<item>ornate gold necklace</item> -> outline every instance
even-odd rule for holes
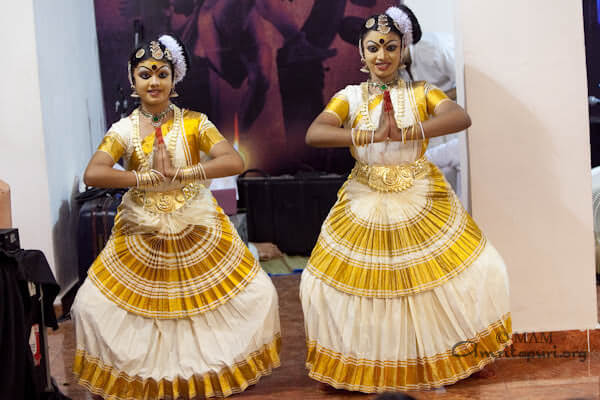
[[[155,114],[152,113],[145,110],[144,110],[142,106],[139,107],[139,111],[144,117],[149,118],[151,123],[155,128],[159,127],[162,123],[163,120],[173,108],[173,104],[170,103],[166,108],[166,109],[159,113]]]
[[[140,124],[139,125],[140,114],[138,108],[132,112],[133,133],[132,138],[134,150],[140,162],[141,171],[148,171],[151,169],[150,165],[153,157],[153,152],[151,151],[148,156],[145,154],[141,145]],[[173,120],[173,126],[166,136],[169,136],[167,151],[172,162],[175,166],[175,150],[177,141],[181,127],[182,110],[175,105],[171,105],[174,111]]]
[[[365,120],[365,128],[368,130],[374,130],[378,128],[372,122],[369,111],[369,88],[370,82],[364,82],[361,84],[362,98],[362,103],[360,109],[360,113],[364,122]],[[394,107],[395,113],[394,115],[399,128],[404,121],[406,104],[403,98],[406,87],[406,83],[402,80],[397,80],[394,84],[394,86],[398,85],[396,94],[397,104],[395,108]]]
[[[382,92],[391,88],[392,87],[396,86],[398,82],[398,77],[396,77],[386,82],[378,82],[370,80],[368,82],[369,86],[374,89],[377,89]]]

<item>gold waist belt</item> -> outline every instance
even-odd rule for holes
[[[412,186],[415,179],[426,175],[428,171],[428,164],[424,157],[411,163],[405,163],[398,165],[387,166],[375,165],[368,165],[361,162],[357,162],[351,173],[350,178],[367,185],[372,189],[383,192],[400,192]]]
[[[170,213],[180,208],[190,200],[196,197],[200,190],[200,184],[191,183],[186,185],[182,188],[164,192],[157,192],[145,191],[137,189],[132,189],[131,191],[134,201],[139,205],[144,207],[147,211],[155,213]]]

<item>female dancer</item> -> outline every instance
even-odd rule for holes
[[[306,142],[317,147],[350,146],[356,165],[322,227],[321,233],[302,278],[300,291],[305,321],[308,351],[306,362],[310,377],[337,388],[371,393],[376,392],[433,388],[453,383],[481,369],[511,342],[511,321],[509,312],[507,272],[503,260],[462,206],[439,170],[423,157],[429,138],[463,130],[471,124],[468,115],[439,89],[425,82],[406,82],[397,77],[402,52],[412,42],[409,16],[381,14],[366,19],[360,33],[359,52],[371,79],[359,85],[351,85],[337,93],[307,131]]]
[[[119,208],[112,234],[106,246],[91,267],[86,280],[78,292],[73,308],[76,329],[77,347],[74,370],[79,382],[95,394],[110,399],[195,399],[227,395],[240,392],[279,365],[280,334],[277,295],[271,282],[240,238],[204,183],[208,179],[241,173],[243,169],[242,159],[204,114],[174,106],[168,98],[176,96],[174,86],[185,77],[188,64],[184,46],[171,36],[165,35],[137,48],[130,57],[128,71],[135,98],[139,97],[141,105],[128,116],[113,124],[88,166],[83,180],[89,185],[100,187],[130,187]],[[125,161],[126,172],[111,168],[121,157]]]

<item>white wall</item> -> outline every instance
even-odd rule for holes
[[[5,94],[0,111],[2,126],[0,130],[0,178],[11,185],[13,225],[19,229],[22,247],[43,250],[60,285],[65,289],[77,278],[76,218],[77,210],[71,199],[79,177],[104,131],[103,114],[93,0],[24,0],[5,3],[0,18],[0,32],[5,39],[3,49],[11,57],[5,57],[2,87]]]
[[[414,12],[419,21],[423,32],[444,32],[454,34],[455,30],[455,0],[405,0],[404,4]]]
[[[455,54],[462,54],[462,44],[460,37],[461,32],[455,28],[459,23],[456,11],[456,0],[404,0],[404,4],[412,10],[419,21],[423,32],[441,32],[448,33],[454,36],[455,40]],[[459,139],[460,179],[460,184],[461,190],[458,194],[461,201],[467,210],[470,210],[469,167],[467,140],[465,132],[455,134],[442,137],[434,138],[430,140],[430,148],[436,146],[454,138]],[[456,73],[457,101],[460,105],[464,105],[464,93],[462,57],[456,57]]]
[[[2,124],[0,131],[0,178],[8,183],[11,187],[13,226],[19,229],[22,248],[41,249],[53,266],[54,254],[51,238],[52,225],[46,164],[45,145],[40,98],[40,88],[36,47],[33,5],[31,0],[5,2],[0,16],[0,34],[4,38],[2,48],[4,53],[2,86],[3,96],[0,108],[0,120]]]
[[[465,70],[466,107],[474,123],[468,132],[473,216],[506,260],[509,270],[514,328],[518,331],[538,331],[595,328],[597,324],[593,233],[592,220],[589,135],[582,7],[581,1],[567,0],[549,2],[545,0],[507,0],[501,1],[457,0]]]
[[[78,208],[72,201],[72,194],[76,190],[84,169],[104,132],[104,119],[93,0],[34,0],[35,24],[39,65],[40,89],[45,141],[46,163],[48,174],[50,207],[55,251],[55,275],[64,288],[77,279],[77,258],[76,235]]]

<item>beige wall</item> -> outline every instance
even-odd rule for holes
[[[468,134],[469,144],[472,211],[476,220],[504,257],[508,265],[511,287],[511,302],[515,331],[581,329],[597,327],[596,296],[591,201],[591,185],[585,56],[581,2],[572,0],[506,0],[502,1],[458,0],[458,27],[464,53],[466,106],[474,123]]]
[[[0,178],[8,183],[11,187],[13,226],[19,229],[22,248],[41,249],[53,267],[54,256],[51,238],[52,233],[50,204],[41,108],[33,6],[31,0],[5,2],[0,17],[0,32],[5,39],[2,47],[5,55],[4,74],[2,81],[3,100],[0,109],[0,120],[2,124],[0,131]]]

